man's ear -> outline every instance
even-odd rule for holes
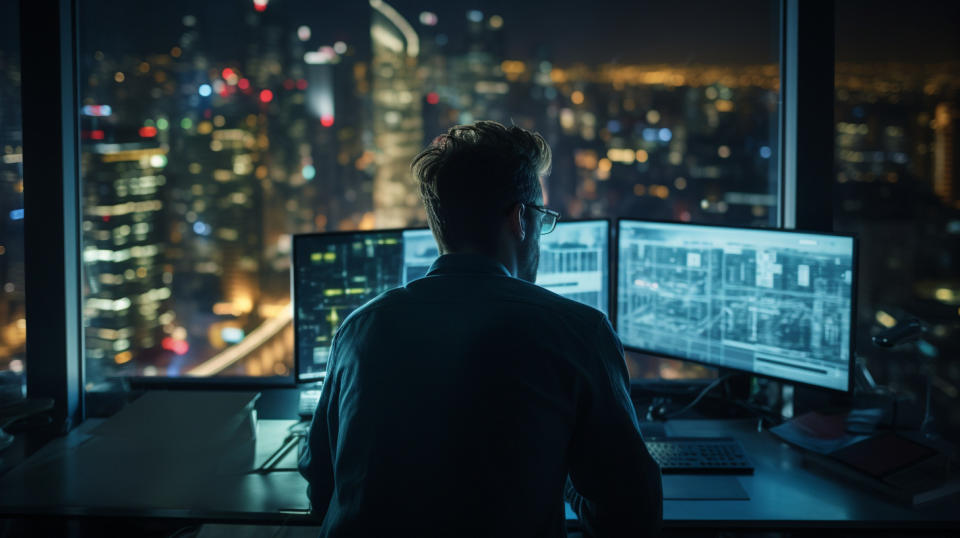
[[[522,203],[517,203],[510,209],[508,218],[510,230],[511,232],[518,241],[522,242],[525,238],[526,232],[525,217],[525,207]]]

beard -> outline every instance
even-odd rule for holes
[[[531,234],[526,235],[525,240],[521,243],[518,258],[518,278],[531,283],[535,283],[539,264],[540,252],[539,234]]]

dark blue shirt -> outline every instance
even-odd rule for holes
[[[629,393],[629,382],[621,344],[603,313],[511,276],[501,264],[479,255],[441,255],[425,277],[381,295],[347,317],[334,338],[325,382],[300,464],[314,512],[323,517],[322,536],[565,536],[564,495],[570,501],[587,530],[596,535],[641,536],[658,532],[662,513],[660,473],[644,446]]]

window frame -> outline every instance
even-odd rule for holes
[[[65,433],[84,419],[83,388],[80,240],[79,159],[76,15],[75,0],[20,0],[21,83],[24,157],[23,162],[24,188],[25,302],[28,327],[33,334],[26,342],[27,395],[31,398],[52,398],[54,427]],[[48,178],[41,186],[40,178]]]
[[[80,220],[78,45],[77,11],[80,0],[20,0],[24,176],[53,178],[40,191],[29,181],[24,191],[25,222],[26,304],[28,320],[43,320],[42,325],[33,323],[35,337],[27,342],[27,388],[29,397],[50,397],[56,401],[54,419],[62,431],[67,431],[84,419],[84,384]],[[780,0],[780,84],[778,134],[779,162],[776,180],[779,193],[777,228],[832,232],[834,33],[834,1],[801,4],[800,0]],[[272,385],[252,382],[217,384],[228,390],[251,386],[263,387]],[[209,386],[205,379],[168,385]]]

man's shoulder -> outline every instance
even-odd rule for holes
[[[538,285],[516,279],[515,285],[523,292],[519,297],[520,301],[542,308],[546,311],[554,314],[579,320],[585,323],[597,323],[604,315],[601,311],[595,308],[563,296]]]
[[[349,325],[356,321],[356,320],[376,311],[381,308],[397,304],[402,301],[401,297],[404,293],[405,288],[400,287],[388,290],[375,297],[355,310],[345,318],[340,327]]]
[[[479,300],[489,303],[502,303],[505,307],[534,309],[539,318],[564,318],[567,322],[585,328],[594,328],[600,325],[606,317],[600,310],[565,297],[540,286],[520,279],[505,277],[499,280],[498,286],[486,288],[470,297],[463,297],[462,300]],[[402,310],[451,301],[451,297],[433,292],[423,293],[422,285],[429,284],[429,279],[437,277],[428,277],[382,293],[357,309],[344,320],[343,325],[348,325],[378,312]]]

